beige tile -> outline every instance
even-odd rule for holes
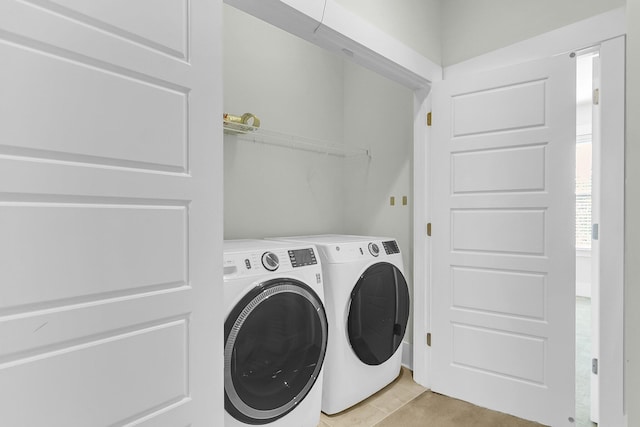
[[[396,397],[405,403],[410,401],[422,393],[427,389],[417,384],[413,383],[398,383],[391,391]]]
[[[392,392],[387,392],[389,393],[382,394],[372,399],[369,404],[381,410],[386,414],[390,414],[392,413],[404,405],[406,402],[402,400]]]
[[[333,415],[324,415],[320,420],[324,422],[330,427],[370,427],[384,419],[387,414],[379,409],[367,403],[363,402],[355,406],[340,413]]]
[[[420,385],[413,380],[412,372],[407,369],[403,367],[402,370],[399,382],[399,385],[408,393],[412,395],[411,399],[412,399],[428,389]]]
[[[332,427],[330,426],[323,421],[321,420],[317,427]]]
[[[329,427],[369,427],[381,421],[385,417],[394,412],[425,391],[425,388],[417,384],[413,380],[411,371],[403,367],[398,377],[394,381],[384,388],[358,404],[338,414],[332,415],[321,414],[320,422]]]
[[[413,382],[413,376],[412,371],[403,366],[402,366],[398,377],[398,381],[403,382]]]
[[[383,389],[371,397],[369,403],[379,409],[388,414],[392,413],[425,391],[426,389],[414,382],[410,371],[403,367],[398,378],[388,386]]]
[[[391,413],[407,402],[398,394],[398,388],[402,386],[404,380],[401,374],[397,379],[387,386],[370,397],[367,402],[387,413]]]
[[[544,427],[539,424],[524,420],[505,414],[478,407],[469,403],[430,392],[425,392],[376,425],[376,427],[503,427]]]
[[[398,379],[398,383],[402,385],[410,388],[417,392],[418,391],[422,392],[426,390],[426,388],[416,383],[413,379],[413,375],[411,371],[404,367],[402,367],[401,372]]]
[[[320,421],[321,425],[330,427],[332,426],[331,422],[331,418],[325,414],[321,412],[320,417]]]

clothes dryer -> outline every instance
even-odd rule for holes
[[[398,376],[401,366],[401,345],[406,329],[410,305],[408,288],[403,271],[403,261],[397,241],[392,238],[340,235],[321,235],[278,238],[283,241],[300,242],[317,245],[324,274],[325,299],[329,324],[329,340],[325,366],[322,400],[322,411],[328,414],[337,413],[363,400],[387,385]]]
[[[321,401],[322,369],[327,347],[328,329],[324,305],[322,271],[316,248],[310,243],[283,243],[260,240],[224,241],[224,301],[226,309],[224,359],[225,427],[264,425],[270,427],[316,427],[319,423]]]

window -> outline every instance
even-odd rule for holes
[[[598,58],[598,51],[579,55],[577,62],[576,110],[576,169],[575,174],[576,216],[575,245],[578,250],[591,250],[592,210],[592,145],[593,123],[593,112],[594,58]]]

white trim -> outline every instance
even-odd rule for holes
[[[311,41],[309,39],[317,27],[322,17],[323,4],[316,2],[299,2],[284,0],[224,0],[224,3],[243,11],[273,25],[301,38]],[[315,4],[320,7],[311,7]]]
[[[620,37],[602,43],[600,47],[601,111],[600,123],[602,147],[600,159],[601,174],[600,217],[600,322],[599,376],[600,384],[600,426],[626,426],[624,402],[624,207],[625,97],[625,37]]]
[[[334,0],[326,0],[326,6],[321,2],[313,2],[298,0],[225,0],[226,3],[312,43],[338,54],[399,83],[411,89],[428,89],[433,81],[442,80],[442,68],[419,53],[342,6]]]
[[[408,369],[413,371],[413,358],[412,345],[408,342],[403,340],[402,345],[402,353],[401,364]]]
[[[442,68],[411,48],[381,30],[377,27],[345,8],[333,0],[327,0],[326,8],[323,20],[316,34],[326,45],[329,50],[340,51],[359,64],[412,89],[428,88],[431,82],[441,80],[442,74]]]
[[[430,217],[428,199],[429,191],[429,175],[427,168],[429,157],[429,145],[430,130],[426,124],[426,116],[431,107],[431,99],[427,90],[415,90],[414,95],[414,136],[413,159],[413,198],[414,202],[413,213],[413,322],[413,377],[416,382],[426,387],[430,386],[429,374],[430,360],[430,355],[425,344],[426,332],[431,328],[428,319],[429,312],[427,302],[427,297],[430,293],[430,282],[428,277],[430,257],[429,244],[426,234],[426,223]]]
[[[625,8],[621,7],[610,11],[514,44],[459,63],[444,68],[443,73],[445,79],[477,72],[504,67],[586,48],[599,44],[604,41],[626,34],[626,23]]]

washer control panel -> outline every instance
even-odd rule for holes
[[[320,269],[321,263],[315,246],[308,244],[285,244],[280,242],[260,241],[255,243],[256,247],[246,249],[242,247],[245,243],[241,240],[226,242],[227,246],[224,253],[224,281],[241,277],[263,276],[267,273],[283,275],[293,271],[303,271],[307,268]]]
[[[288,253],[291,263],[294,268],[317,264],[316,256],[314,250],[311,248],[306,248],[304,249],[289,250]]]

